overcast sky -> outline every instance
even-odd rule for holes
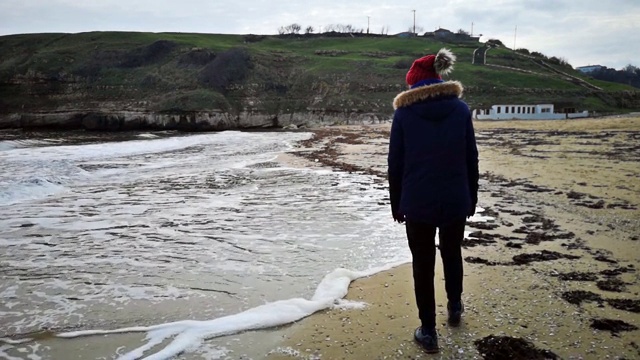
[[[223,33],[228,34],[276,34],[279,27],[295,23],[318,30],[331,24],[351,25],[366,30],[368,20],[371,33],[380,33],[384,27],[391,34],[406,31],[413,26],[414,9],[416,26],[430,32],[440,27],[455,31],[463,29],[476,35],[482,34],[481,42],[495,37],[510,47],[523,48],[566,59],[573,67],[598,64],[619,69],[628,64],[640,66],[640,0],[458,0],[438,1],[325,0],[307,1],[283,0],[0,0],[0,35],[49,32],[126,31]]]

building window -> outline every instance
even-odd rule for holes
[[[498,110],[496,111],[499,115],[501,112],[501,107],[497,107],[496,109]]]
[[[509,113],[509,108],[508,105],[505,109],[505,113]]]
[[[511,108],[511,112],[514,113],[515,113],[515,108],[513,105]]]

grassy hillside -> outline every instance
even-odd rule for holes
[[[317,111],[339,113],[374,113],[380,116],[390,116],[392,98],[405,88],[404,77],[413,59],[446,46],[458,56],[458,62],[450,78],[462,81],[466,88],[465,98],[471,107],[484,107],[499,103],[553,103],[582,110],[613,112],[640,108],[640,101],[636,89],[624,85],[592,80],[568,67],[556,66],[558,70],[597,86],[602,90],[590,89],[540,64],[538,59],[521,56],[507,49],[495,48],[487,52],[487,66],[471,64],[474,50],[483,45],[478,43],[449,44],[423,38],[371,37],[290,37],[239,35],[164,33],[92,32],[77,34],[31,34],[0,37],[0,113],[75,110],[140,110],[162,112],[214,110],[235,114],[248,111],[276,116],[286,113]]]

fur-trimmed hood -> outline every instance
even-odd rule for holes
[[[460,98],[463,92],[463,87],[461,83],[457,81],[448,81],[444,82],[438,83],[418,87],[405,91],[397,95],[394,100],[393,103],[394,110],[399,108],[404,107],[432,98],[443,96],[455,96]]]

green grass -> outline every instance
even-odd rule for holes
[[[239,107],[246,96],[265,100],[265,109],[288,107],[304,110],[313,100],[333,107],[347,102],[363,111],[380,106],[386,109],[398,90],[404,88],[404,77],[412,61],[428,53],[434,53],[444,47],[451,49],[458,59],[454,72],[447,78],[461,81],[466,87],[477,91],[467,92],[466,98],[471,104],[552,102],[556,99],[575,104],[577,108],[588,107],[610,109],[612,105],[528,58],[518,55],[507,49],[491,49],[487,54],[487,63],[529,70],[534,74],[470,64],[474,50],[482,43],[448,44],[424,38],[368,37],[340,37],[285,38],[269,35],[257,42],[246,42],[244,35],[180,33],[89,32],[77,34],[27,34],[0,37],[0,93],[8,95],[3,104],[47,104],[46,95],[33,100],[29,88],[1,86],[2,82],[20,76],[37,73],[48,77],[64,79],[58,87],[74,86],[87,94],[86,100],[116,101],[152,99],[152,109],[165,110],[179,107],[186,110]],[[204,66],[179,66],[180,57],[195,48],[203,48],[218,54],[237,47],[245,47],[251,56],[252,66],[244,83],[237,89],[225,94],[204,88],[198,77]],[[121,67],[122,60],[142,52],[157,40],[168,40],[176,45],[166,56],[132,67]],[[551,65],[557,69],[581,78],[607,91],[639,91],[626,85],[594,80],[566,67]],[[335,56],[317,55],[318,50],[344,52]],[[369,85],[381,90],[373,93],[361,92]],[[57,106],[65,99],[60,94],[51,104]],[[320,94],[324,94],[322,101],[315,98]],[[384,54],[373,58],[370,53]]]

